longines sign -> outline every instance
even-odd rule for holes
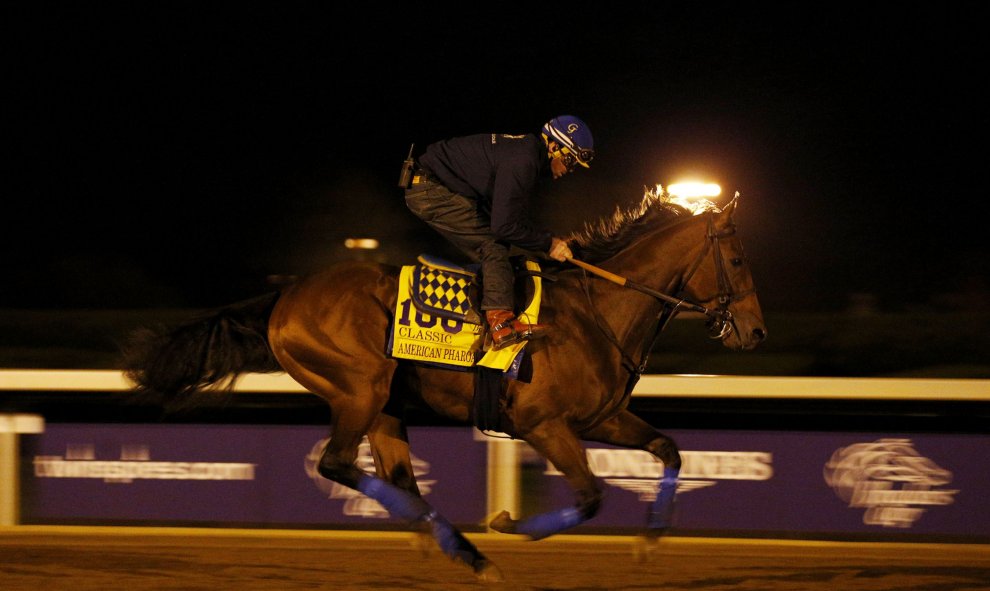
[[[669,431],[683,451],[677,498],[676,527],[684,530],[723,532],[802,532],[828,534],[858,533],[970,535],[984,540],[990,537],[990,513],[983,499],[990,498],[990,470],[986,469],[985,451],[990,448],[990,438],[983,436],[924,434],[900,437],[869,434],[799,432]],[[647,452],[589,443],[586,455],[593,472],[609,486],[601,513],[587,527],[610,528],[634,528],[642,525],[649,502],[655,497],[657,482],[664,466]],[[573,502],[573,495],[558,470],[548,462],[542,472],[545,493],[538,511]]]

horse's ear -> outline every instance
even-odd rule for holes
[[[721,209],[721,218],[725,220],[726,225],[734,223],[734,214],[737,207],[740,194],[739,194],[738,190],[731,201],[726,206]]]

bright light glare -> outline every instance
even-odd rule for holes
[[[347,238],[344,242],[345,247],[349,249],[366,249],[371,250],[379,248],[379,242],[377,239],[369,238]]]
[[[668,194],[677,197],[689,199],[694,198],[704,198],[717,197],[721,192],[721,187],[717,184],[711,183],[689,182],[671,184],[667,188]]]

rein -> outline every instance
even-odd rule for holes
[[[585,262],[570,258],[566,259],[582,269],[616,284],[641,292],[663,302],[663,307],[657,318],[657,323],[647,346],[643,349],[641,362],[637,364],[623,348],[612,330],[595,307],[587,280],[583,282],[584,290],[599,329],[619,351],[623,360],[623,366],[632,374],[627,389],[628,394],[646,368],[650,352],[667,324],[681,311],[687,310],[701,313],[708,317],[707,325],[712,339],[723,339],[734,330],[734,320],[728,306],[756,290],[752,289],[737,293],[733,292],[719,244],[719,239],[733,235],[735,231],[734,225],[722,233],[715,231],[713,213],[708,221],[705,246],[689,268],[688,272],[680,282],[680,286],[674,293],[681,294],[702,263],[709,250],[713,249],[713,259],[716,276],[716,295],[702,301],[718,300],[717,308],[709,308],[681,297],[671,296]]]

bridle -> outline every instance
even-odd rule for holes
[[[619,351],[623,359],[623,366],[632,374],[627,389],[627,396],[641,374],[645,372],[649,355],[661,332],[676,315],[683,311],[699,312],[707,317],[706,326],[712,339],[725,339],[736,329],[733,316],[729,309],[731,304],[755,292],[754,288],[736,292],[731,284],[719,240],[735,235],[735,224],[731,224],[721,231],[716,230],[714,212],[709,212],[705,244],[680,281],[674,297],[574,259],[570,260],[584,270],[608,279],[613,282],[648,295],[662,302],[663,306],[659,314],[652,334],[644,344],[640,362],[636,363],[620,344],[614,333],[595,307],[587,280],[583,282],[585,293],[599,329]],[[710,250],[712,252],[716,283],[716,294],[699,300],[704,303],[715,302],[716,306],[705,306],[683,297],[683,292],[707,256]]]
[[[676,293],[681,294],[702,263],[709,250],[712,251],[716,283],[716,292],[713,296],[701,299],[702,302],[716,302],[716,307],[707,307],[694,304],[694,310],[705,314],[708,319],[706,324],[710,338],[720,340],[728,336],[735,329],[735,322],[729,308],[732,303],[738,301],[755,292],[754,288],[736,292],[729,279],[726,263],[720,247],[720,239],[733,236],[736,231],[735,225],[731,223],[720,233],[715,227],[713,214],[709,215],[705,246],[695,260],[682,280]]]

